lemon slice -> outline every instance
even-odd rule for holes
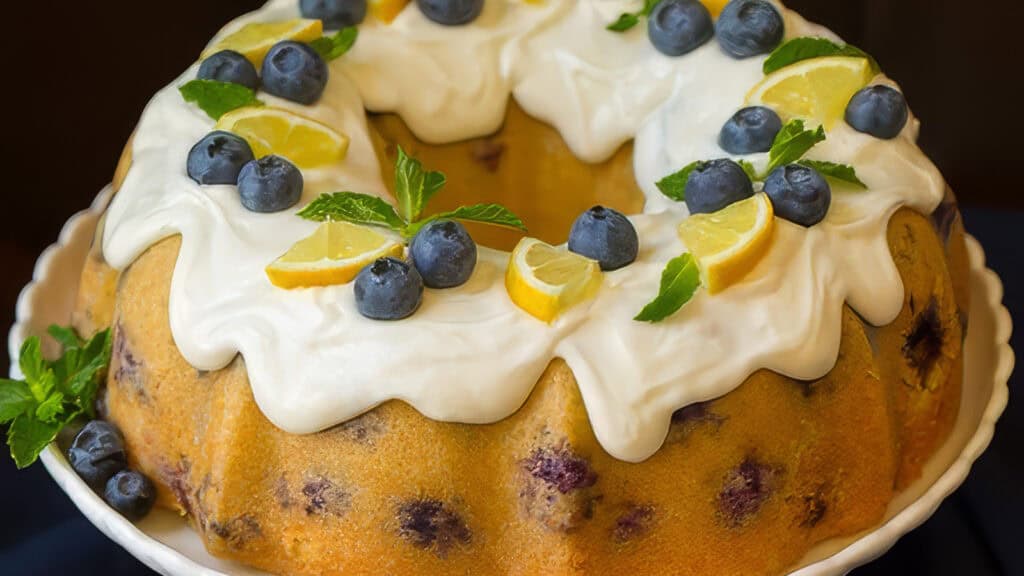
[[[746,98],[747,104],[759,104],[772,108],[786,120],[797,118],[815,121],[829,129],[842,117],[849,102],[855,93],[868,84],[874,75],[869,59],[856,57],[823,57],[803,61],[783,68],[767,76],[748,93]]]
[[[391,23],[404,8],[408,4],[409,0],[368,0],[368,9],[371,15],[380,20],[386,23]]]
[[[400,258],[403,254],[403,244],[366,227],[344,222],[326,222],[319,226],[312,235],[298,242],[285,254],[266,268],[266,272],[272,284],[282,288],[294,288],[343,284],[352,281],[364,267],[379,258],[390,256]]]
[[[570,252],[556,248],[536,239],[523,238],[512,253],[506,276],[506,288],[512,301],[523,310],[542,321],[550,323],[564,311],[594,295],[603,278],[598,262]]]
[[[348,137],[319,122],[283,109],[268,107],[245,107],[226,114],[217,122],[217,129],[233,132],[248,141],[257,158],[273,154],[283,156],[301,168],[315,168],[339,162],[345,158],[349,144]]]
[[[225,50],[231,50],[241,53],[259,70],[266,55],[274,45],[281,41],[290,40],[307,43],[322,37],[323,29],[321,21],[312,19],[295,19],[286,21],[267,23],[251,23],[244,26],[237,31],[223,38],[205,50],[202,55],[203,60],[215,53]]]
[[[683,242],[697,260],[701,270],[702,282],[711,294],[717,293],[741,280],[766,253],[774,230],[774,212],[770,200],[762,193],[731,205],[715,213],[692,215],[679,226],[678,232]]]

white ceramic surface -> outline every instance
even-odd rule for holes
[[[795,573],[800,576],[820,576],[842,574],[883,554],[902,536],[929,518],[944,499],[963,483],[972,465],[988,445],[1008,397],[1007,382],[1014,365],[1014,354],[1008,344],[1013,322],[1002,304],[1003,286],[995,273],[985,267],[983,250],[978,242],[968,237],[972,291],[962,403],[957,423],[948,441],[926,465],[922,477],[894,500],[882,525],[861,535],[829,541],[812,550]],[[205,551],[198,536],[178,516],[158,510],[140,524],[135,526],[114,512],[75,475],[58,449],[51,445],[41,458],[49,472],[87,518],[108,536],[154,570],[167,575],[253,575],[261,572],[210,557]],[[9,350],[12,360],[12,377],[18,377],[16,362],[18,348],[28,335],[43,334],[50,323],[67,323],[74,305],[81,270],[99,217],[110,196],[109,189],[103,191],[90,209],[69,219],[56,244],[44,251],[37,263],[32,282],[23,290],[17,305],[17,320],[10,333]]]

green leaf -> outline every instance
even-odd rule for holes
[[[476,205],[460,207],[452,211],[445,212],[434,215],[427,219],[410,225],[402,234],[411,239],[425,224],[440,219],[447,219],[478,222],[526,231],[526,227],[521,218],[503,206],[496,204],[480,204]]]
[[[83,343],[75,331],[75,330],[69,327],[63,327],[55,325],[51,325],[48,329],[48,333],[59,343],[65,351],[81,347]]]
[[[11,455],[19,469],[27,468],[37,460],[39,455],[56,437],[63,425],[43,422],[28,416],[24,415],[16,418],[12,423],[8,431],[8,445],[10,449]]]
[[[65,396],[59,392],[54,392],[51,396],[37,406],[35,412],[35,418],[43,422],[54,423],[59,421],[58,417],[62,415],[64,411],[64,404]]]
[[[826,139],[824,128],[820,126],[814,131],[806,130],[803,120],[796,119],[787,123],[778,134],[769,152],[769,164],[764,174],[769,174],[778,167],[793,163],[800,159],[813,147]]]
[[[798,164],[811,168],[817,171],[827,178],[851,184],[867,190],[868,186],[857,176],[855,168],[849,165],[842,164],[824,161],[805,160],[798,161]]]
[[[753,164],[745,160],[738,160],[737,162],[752,181],[758,181],[760,178]]]
[[[764,62],[763,70],[766,75],[798,62],[814,58],[836,56],[862,57],[867,59],[875,72],[879,72],[879,65],[872,57],[855,46],[837,44],[825,38],[809,37],[804,37],[791,40],[778,47]]]
[[[672,199],[680,202],[685,201],[685,195],[686,185],[691,172],[703,164],[700,160],[686,166],[675,173],[665,177],[657,182],[656,185],[661,192],[666,196]]]
[[[25,377],[26,382],[33,396],[37,402],[42,402],[48,397],[56,385],[56,378],[54,372],[42,356],[40,339],[34,336],[27,339],[21,348],[19,360],[19,366]]]
[[[25,382],[4,379],[0,379],[0,424],[5,424],[34,408],[36,404],[36,402],[28,386]]]
[[[219,120],[224,114],[239,108],[251,106],[262,106],[263,102],[257,99],[254,91],[245,86],[237,84],[212,80],[193,80],[181,86],[179,90],[186,101],[195,103],[214,120]]]
[[[351,192],[339,192],[330,194],[323,194],[308,205],[298,213],[299,216],[309,220],[321,222],[326,221],[345,221],[357,224],[385,227],[396,231],[404,228],[406,224],[398,215],[393,206],[379,197]]]
[[[633,13],[622,13],[617,20],[605,28],[608,30],[618,32],[623,32],[632,28],[638,24],[641,17],[646,17],[652,12],[654,8],[661,0],[645,0],[644,6],[640,11]]]
[[[358,27],[347,27],[332,36],[323,37],[310,42],[310,46],[322,56],[327,61],[331,61],[340,57],[349,51],[354,44],[358,36]]]
[[[427,203],[446,184],[446,177],[440,172],[426,172],[419,161],[408,156],[399,145],[395,171],[395,190],[398,203],[400,216],[407,222],[414,222],[418,220]]]
[[[677,312],[692,298],[700,284],[700,276],[696,261],[688,252],[670,261],[663,272],[658,296],[643,309],[634,319],[638,321],[654,323],[660,322]]]

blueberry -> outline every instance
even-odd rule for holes
[[[765,181],[764,189],[771,200],[777,216],[808,228],[823,220],[829,209],[831,202],[831,189],[826,180],[814,169],[796,164],[793,164],[775,169]]]
[[[418,232],[410,246],[411,258],[425,285],[431,288],[445,289],[462,285],[469,279],[477,263],[477,246],[462,224],[449,220],[438,220],[429,223]]]
[[[731,0],[722,11],[717,24],[717,33],[720,45],[726,53],[736,58],[745,58],[768,53],[774,50],[783,40],[785,28],[782,16],[772,4],[764,0]]]
[[[719,136],[719,144],[722,149],[732,154],[749,154],[769,151],[777,135],[782,127],[782,122],[779,116],[773,110],[763,107],[756,106],[740,109],[723,127]]]
[[[368,318],[378,320],[400,320],[413,314],[419,307],[424,289],[423,280],[416,268],[401,260],[393,258],[381,258],[362,270],[355,280],[354,291],[357,308],[362,315]]]
[[[329,79],[329,73],[326,63],[318,53],[306,44],[292,41],[282,41],[270,49],[262,64],[263,89],[268,93],[297,103],[309,105],[319,101]]]
[[[243,166],[255,159],[249,144],[243,139],[231,133],[222,131],[215,131],[206,136],[192,148],[188,156],[187,165],[188,176],[201,185],[236,184]]]
[[[259,86],[259,78],[255,67],[249,60],[239,53],[231,50],[225,50],[216,53],[205,59],[201,64],[197,75],[199,79],[227,82],[245,86],[255,91]]]
[[[238,177],[238,189],[243,206],[252,212],[268,213],[277,212],[288,209],[298,203],[301,197],[304,185],[304,181],[300,170],[287,160],[278,156],[271,155],[248,163],[242,169]]]
[[[122,436],[114,425],[100,420],[95,420],[86,424],[76,436],[67,454],[69,463],[78,475],[91,487],[97,491],[102,490],[109,479],[117,473],[126,468],[126,456]]]
[[[905,98],[900,92],[888,86],[877,85],[866,87],[853,96],[846,109],[845,118],[846,122],[856,130],[883,139],[892,139],[899,135],[908,120],[909,115],[908,108]]]
[[[637,258],[639,246],[637,233],[631,222],[620,212],[600,206],[595,206],[578,217],[574,223],[569,236],[568,247],[570,251],[598,261],[602,270],[608,271],[622,268],[634,262]]]
[[[476,19],[482,11],[484,6],[484,0],[416,0],[422,13],[429,19],[441,25],[451,26],[464,25]]]
[[[123,470],[108,480],[104,493],[104,499],[114,509],[130,521],[138,521],[145,517],[153,507],[156,497],[156,491],[151,481],[139,472],[132,470]]]
[[[657,50],[669,56],[680,56],[694,50],[709,41],[714,34],[714,25],[708,9],[698,0],[663,0],[657,4],[648,17],[648,37]]]
[[[708,213],[716,212],[734,203],[753,196],[753,185],[748,175],[739,164],[727,158],[708,162],[699,162],[689,175],[686,186],[685,201],[691,214]]]
[[[365,18],[367,10],[367,0],[301,0],[300,5],[301,14],[305,18],[322,20],[325,28],[335,30],[360,24]]]

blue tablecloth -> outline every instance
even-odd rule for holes
[[[992,446],[978,462],[966,484],[944,504],[929,522],[901,540],[891,552],[872,564],[855,572],[859,575],[886,574],[917,574],[1024,575],[1024,410],[1014,396],[1021,391],[1022,376],[1018,373],[1011,378],[1011,403],[999,424]],[[13,576],[71,574],[82,576],[109,576],[150,573],[147,569],[90,525],[39,465],[17,473],[7,457],[0,457],[0,574]],[[965,212],[966,227],[984,244],[990,264],[1002,277],[1006,286],[1005,303],[1015,318],[1024,322],[1024,270],[1020,269],[1024,213],[973,209]],[[1023,349],[1018,336],[1014,336],[1014,349]]]

